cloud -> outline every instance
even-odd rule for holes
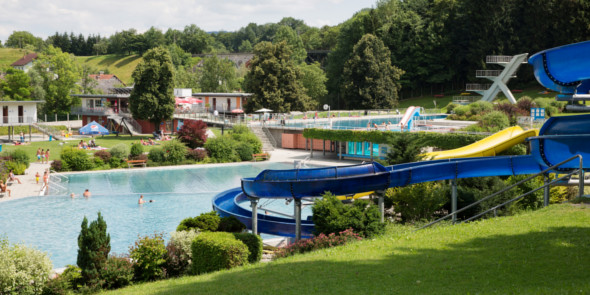
[[[261,24],[280,21],[284,17],[291,17],[304,20],[310,26],[336,25],[351,17],[354,13],[364,8],[374,6],[376,0],[261,0],[203,0],[199,1],[189,0],[172,0],[166,1],[144,0],[112,0],[90,1],[68,0],[0,0],[0,40],[6,40],[13,31],[30,31],[33,35],[45,38],[57,32],[72,32],[86,36],[93,34],[109,36],[116,32],[132,28],[142,32],[153,26],[165,30],[169,28],[182,30],[186,25],[195,24],[205,31],[234,31],[251,23]]]

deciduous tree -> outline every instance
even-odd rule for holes
[[[221,59],[214,55],[213,56],[204,58],[200,82],[201,90],[205,92],[229,92],[233,90],[237,87],[237,83],[235,67],[232,61],[225,59]]]
[[[3,93],[3,95],[8,97],[13,100],[26,100],[30,99],[31,95],[30,79],[28,75],[21,70],[13,69],[11,68],[7,70],[7,74],[4,79],[5,80],[0,80],[0,93]]]
[[[154,124],[157,131],[161,121],[171,119],[174,111],[175,102],[173,93],[174,85],[174,69],[169,52],[163,46],[148,50],[144,55],[143,59],[137,66],[132,75],[135,85],[130,96],[130,109],[134,118],[148,120]]]

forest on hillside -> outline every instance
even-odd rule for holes
[[[40,51],[44,46],[52,45],[77,56],[108,54],[141,54],[151,48],[159,46],[174,46],[189,54],[250,52],[260,42],[282,40],[288,35],[287,42],[294,53],[310,50],[329,50],[328,59],[322,66],[327,78],[327,94],[317,100],[342,108],[348,95],[343,76],[345,65],[352,57],[354,47],[364,35],[371,34],[381,40],[390,53],[391,64],[404,72],[399,81],[401,87],[400,98],[436,93],[464,88],[464,83],[475,80],[475,70],[486,68],[485,55],[512,55],[522,53],[534,53],[544,49],[590,39],[590,0],[381,0],[374,7],[362,10],[338,26],[317,28],[307,25],[302,21],[287,16],[277,23],[258,24],[252,23],[234,32],[205,32],[195,24],[189,24],[183,30],[171,29],[164,31],[153,27],[141,34],[135,29],[122,30],[110,36],[91,35],[87,36],[73,32],[56,33],[44,40],[28,32],[14,32],[4,44],[8,47],[30,47]],[[532,72],[529,67],[523,67],[516,82],[524,85],[533,83]]]

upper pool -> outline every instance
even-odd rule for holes
[[[367,123],[373,126],[373,124],[379,125],[386,124],[397,124],[401,119],[402,115],[391,115],[393,116],[361,117],[349,117],[333,118],[330,123],[330,119],[320,119],[316,120],[312,119],[287,121],[284,127],[299,128],[318,128],[341,129],[363,129],[367,127]],[[416,117],[416,121],[421,121],[439,119],[443,119],[447,117],[447,115],[441,114],[437,114],[433,115],[424,115]],[[280,126],[280,122],[272,121],[268,126]]]
[[[200,166],[178,169],[136,169],[125,171],[69,174],[68,190],[76,193],[76,198],[72,199],[68,196],[54,196],[32,197],[4,202],[0,203],[0,236],[5,235],[11,243],[22,242],[49,253],[55,267],[63,267],[68,264],[76,264],[78,246],[77,239],[84,216],[88,217],[89,221],[96,219],[98,210],[104,216],[111,239],[111,253],[128,253],[129,248],[140,235],[150,235],[154,233],[164,233],[166,240],[182,219],[212,210],[211,199],[217,193],[227,189],[239,187],[241,177],[254,177],[264,169],[293,169],[293,164],[271,163],[219,165],[206,167]],[[147,199],[156,201],[142,205],[137,203],[140,193]],[[87,199],[80,196],[87,187],[93,196]]]

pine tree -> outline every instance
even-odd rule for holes
[[[100,277],[101,268],[102,269],[106,263],[110,249],[110,236],[107,232],[107,225],[99,211],[97,220],[93,221],[88,226],[88,221],[86,217],[84,217],[81,227],[81,231],[78,240],[79,251],[78,249],[77,265],[81,268],[82,278],[86,285],[95,285]]]

